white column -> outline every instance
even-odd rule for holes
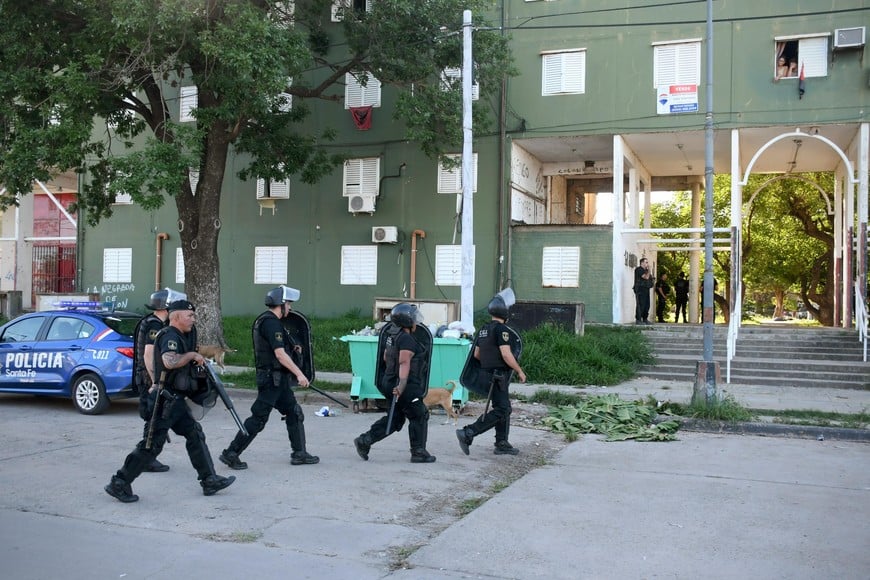
[[[613,208],[612,213],[613,221],[612,260],[612,323],[617,324],[622,322],[622,302],[625,291],[622,277],[625,270],[625,245],[622,232],[624,225],[624,197],[623,176],[624,158],[623,154],[624,144],[620,135],[614,135],[613,142]]]
[[[462,270],[461,274],[460,317],[463,327],[470,330],[473,326],[474,278],[475,265],[474,254],[473,213],[473,161],[472,138],[472,40],[471,11],[465,10],[463,14],[463,54],[462,69],[463,137],[462,160],[462,194],[463,206],[462,217],[461,258]]]

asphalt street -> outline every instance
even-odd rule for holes
[[[351,443],[379,414],[343,412],[334,418],[314,416],[325,400],[310,395],[304,404],[309,450],[322,458],[317,466],[290,466],[287,434],[276,413],[243,457],[251,468],[233,473],[216,459],[236,429],[227,412],[217,407],[202,421],[219,474],[238,476],[233,486],[209,498],[202,495],[180,439],[174,438],[160,458],[173,468],[164,474],[144,474],[132,484],[141,501],[123,505],[102,490],[142,432],[134,401],[115,402],[105,416],[78,415],[69,401],[0,394],[0,555],[5,579],[115,579],[276,577],[342,579],[393,578],[599,579],[652,578],[870,578],[870,444],[843,441],[680,432],[678,441],[667,443],[607,442],[590,435],[570,444],[546,431],[514,426],[510,439],[523,452],[517,457],[492,455],[489,433],[474,441],[470,457],[462,454],[444,415],[432,415],[428,449],[439,458],[435,464],[410,464],[406,430],[373,446],[370,461],[360,460]],[[231,390],[240,414],[246,417],[253,393]],[[477,409],[471,404],[459,424],[471,422]]]

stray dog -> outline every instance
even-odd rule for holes
[[[446,411],[448,418],[443,424],[448,424],[452,418],[454,425],[457,425],[459,416],[453,408],[452,398],[452,394],[458,384],[455,380],[446,381],[451,388],[430,388],[423,402],[427,407],[431,407],[439,405]]]
[[[234,349],[225,348],[219,345],[202,345],[197,347],[197,352],[206,358],[212,359],[222,372],[225,370],[224,359],[225,354],[238,352]]]

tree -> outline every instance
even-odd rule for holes
[[[461,84],[445,82],[442,70],[460,67],[462,9],[472,9],[477,27],[484,23],[479,14],[490,4],[485,0],[376,0],[367,12],[351,0],[341,10],[343,36],[339,39],[326,28],[333,0],[48,0],[40,2],[0,0],[0,11],[4,24],[0,32],[0,182],[6,189],[0,207],[13,206],[34,181],[71,169],[88,175],[76,205],[91,226],[111,215],[115,193],[126,192],[145,210],[154,210],[171,198],[177,208],[186,279],[185,290],[197,305],[200,334],[207,342],[222,343],[220,272],[217,246],[221,223],[219,207],[229,154],[250,153],[251,162],[238,172],[242,179],[282,180],[296,174],[304,183],[314,183],[343,160],[324,148],[335,132],[322,126],[317,134],[301,133],[300,124],[309,113],[308,103],[316,99],[340,106],[346,72],[365,82],[365,71],[399,92],[395,116],[427,155],[436,156],[461,143]],[[486,126],[488,101],[498,93],[505,75],[513,73],[505,37],[493,29],[475,32],[475,79],[482,91],[475,108],[475,125]],[[181,86],[197,86],[196,124],[182,124],[170,116],[170,100]],[[188,172],[191,167],[200,172],[196,190],[191,189]]]

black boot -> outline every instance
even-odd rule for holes
[[[495,442],[494,450],[494,454],[499,455],[515,455],[519,454],[519,450],[512,446],[507,440]]]
[[[156,473],[161,472],[165,472],[170,470],[170,466],[163,464],[155,458],[149,465],[147,465],[144,471],[147,472],[152,472]]]
[[[464,454],[470,455],[470,451],[469,447],[472,443],[474,437],[468,433],[465,428],[456,430],[456,436],[458,440],[460,447]]]
[[[129,503],[138,501],[139,497],[132,493],[131,485],[119,477],[117,476],[113,476],[109,484],[104,487],[104,489],[107,493],[123,503]]]
[[[235,476],[225,477],[218,475],[211,475],[200,481],[203,491],[203,495],[210,496],[225,488],[230,486],[235,480]]]
[[[366,433],[354,439],[354,445],[359,456],[364,460],[368,461],[369,457],[369,452],[372,445],[372,441],[370,436]]]
[[[239,454],[228,449],[223,451],[219,457],[220,461],[232,469],[237,470],[243,470],[247,469],[248,465],[247,463],[240,460]]]
[[[424,448],[417,448],[411,451],[411,457],[410,461],[413,463],[431,463],[436,461],[436,457],[428,453],[428,451]]]
[[[300,465],[315,464],[319,463],[319,457],[314,456],[303,450],[304,451],[293,452],[291,455],[291,465]]]

